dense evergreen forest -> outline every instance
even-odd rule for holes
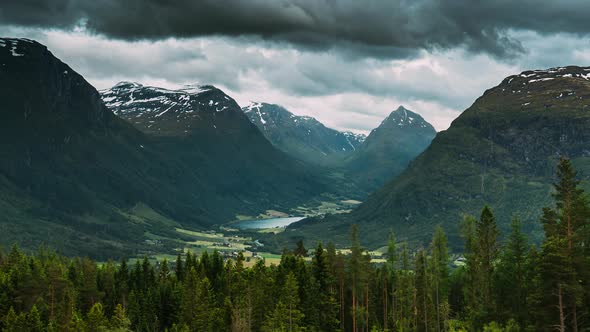
[[[435,331],[590,331],[590,205],[568,160],[562,159],[558,167],[553,206],[543,209],[541,219],[546,237],[540,247],[529,242],[516,216],[512,222],[512,231],[501,238],[491,208],[484,207],[479,218],[466,216],[462,222],[465,264],[457,268],[451,268],[446,236],[442,228],[436,227],[429,247],[413,249],[397,242],[391,232],[386,263],[376,265],[359,243],[356,226],[352,226],[350,251],[343,255],[331,244],[318,244],[310,260],[305,259],[307,252],[301,245],[294,251],[285,250],[279,265],[267,267],[260,260],[251,268],[244,268],[244,257],[226,261],[216,252],[198,257],[189,253],[179,255],[176,262],[162,261],[154,265],[147,259],[131,264],[124,260],[119,263],[110,262],[100,265],[88,258],[66,258],[43,248],[31,256],[14,247],[8,252],[0,253],[0,327],[5,331]]]

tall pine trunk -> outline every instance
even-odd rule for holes
[[[561,332],[565,332],[565,319],[563,303],[562,286],[560,283],[558,286],[558,303],[559,303],[558,307],[559,309],[560,323],[558,327],[558,331]]]

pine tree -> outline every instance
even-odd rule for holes
[[[485,206],[482,211],[479,221],[476,225],[477,251],[476,250],[480,273],[479,278],[481,289],[480,299],[482,306],[486,315],[491,315],[493,311],[492,286],[493,288],[492,278],[494,267],[494,263],[497,258],[499,249],[497,238],[499,234],[493,213],[489,207]]]
[[[18,316],[15,311],[13,307],[11,306],[7,314],[3,317],[2,321],[3,325],[3,329],[1,330],[8,332],[17,332],[21,330],[23,328],[19,326],[19,321]]]
[[[296,244],[296,248],[293,253],[294,255],[302,257],[308,257],[307,250],[304,246],[303,240],[298,240]]]
[[[90,332],[94,332],[105,331],[108,325],[108,321],[104,315],[103,307],[100,302],[93,305],[88,313],[86,320],[86,330]]]
[[[110,328],[115,332],[125,332],[130,331],[131,322],[126,315],[125,310],[121,304],[117,304],[114,311],[113,315],[110,321]]]
[[[568,159],[562,158],[559,163],[557,171],[558,182],[554,184],[555,193],[553,195],[555,202],[555,208],[544,208],[542,218],[546,238],[543,244],[542,265],[542,277],[547,288],[545,293],[551,296],[546,300],[558,308],[557,317],[553,318],[554,322],[559,318],[558,326],[562,329],[570,329],[575,332],[579,329],[578,315],[578,305],[588,293],[587,284],[590,271],[586,254],[588,243],[587,233],[590,208],[571,163]],[[555,316],[550,314],[550,307],[547,307],[547,317]]]
[[[397,319],[396,326],[399,331],[409,331],[417,329],[415,322],[415,317],[416,315],[414,303],[415,290],[414,283],[414,275],[412,272],[412,267],[410,263],[409,251],[407,243],[402,244],[401,256],[400,254],[401,267],[398,271],[398,286],[396,289],[396,298],[399,305],[396,305],[397,311],[396,315]]]
[[[397,275],[397,251],[395,237],[393,230],[390,230],[388,241],[387,258],[387,262],[386,266],[387,276],[384,291],[384,317],[383,328],[387,331],[390,320],[392,329],[395,329],[396,317],[396,311],[395,307],[396,299],[395,295],[396,291]]]
[[[175,267],[175,272],[177,280],[181,281],[184,280],[184,273],[182,256],[180,252],[179,252],[177,256]]]
[[[527,303],[527,295],[529,291],[529,286],[532,281],[527,278],[528,267],[527,263],[529,247],[526,236],[521,232],[521,224],[518,218],[514,218],[511,224],[511,231],[506,244],[500,255],[500,259],[496,269],[495,280],[495,301],[498,305],[500,316],[505,322],[512,318],[523,328],[526,324],[525,320],[529,310]]]
[[[349,274],[351,282],[350,286],[351,288],[351,304],[352,326],[352,330],[356,332],[359,324],[359,298],[362,296],[364,288],[362,283],[363,277],[363,259],[362,254],[363,250],[358,239],[358,229],[356,225],[352,225],[351,230],[351,253],[349,259]]]
[[[428,265],[426,253],[424,249],[422,249],[417,252],[415,260],[415,281],[417,317],[418,324],[415,328],[419,331],[423,331],[427,332],[431,330],[432,326],[432,316],[431,277],[432,279],[431,271],[428,270]]]
[[[318,298],[318,307],[314,309],[319,315],[319,329],[322,331],[334,331],[338,326],[338,309],[335,290],[332,286],[335,277],[331,274],[327,254],[324,250],[321,242],[319,242],[314,253],[311,266],[313,279],[317,284],[319,291],[311,296]]]
[[[476,220],[471,217],[466,217],[463,222],[462,229],[462,234],[465,241],[465,250],[467,281],[466,301],[467,307],[472,325],[472,329],[481,329],[484,323],[491,321],[495,310],[495,306],[493,300],[493,290],[494,264],[498,256],[499,248],[497,238],[499,234],[493,213],[489,207],[485,206],[482,210],[480,219]]]
[[[299,293],[297,281],[293,273],[289,273],[286,278],[280,297],[274,309],[267,318],[262,330],[265,331],[299,331],[300,328],[299,324],[304,317],[299,308]]]
[[[449,256],[447,244],[448,242],[446,235],[440,225],[436,227],[436,229],[430,246],[431,254],[431,268],[433,279],[433,296],[436,314],[436,326],[435,330],[438,332],[444,328],[445,314],[444,315],[445,309],[448,305],[449,279]]]

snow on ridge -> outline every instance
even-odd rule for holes
[[[344,136],[345,138],[347,143],[349,144],[353,151],[356,151],[356,148],[355,147],[351,142],[349,138],[349,136],[345,135]],[[343,149],[344,151],[344,148]]]
[[[259,118],[261,123],[266,126],[267,121],[265,120],[261,111],[262,106],[263,108],[263,103],[250,101],[250,104],[247,106],[242,108],[243,112],[246,113],[256,112]]]
[[[177,90],[190,94],[188,95],[196,95],[209,91],[213,90],[210,86],[190,85],[185,85],[185,86]]]
[[[19,42],[19,39],[0,39],[0,47],[5,47],[10,46],[10,52],[13,57],[20,57],[24,56],[24,53],[19,53],[17,50]]]
[[[113,88],[121,88],[119,87],[130,85],[134,87],[142,87],[143,85],[139,83],[130,81],[121,81],[114,85]]]
[[[249,105],[243,108],[244,112],[247,113],[251,112],[254,109],[258,109],[262,107],[262,103],[256,102],[251,101]]]
[[[510,84],[525,85],[530,83],[534,83],[548,81],[558,78],[582,78],[580,79],[590,80],[590,75],[584,73],[590,71],[590,68],[584,67],[570,66],[572,67],[559,67],[551,68],[544,70],[531,70],[525,71],[517,75],[508,76],[506,84]],[[517,83],[513,83],[515,78],[521,78],[528,79],[524,82],[519,80]]]
[[[351,137],[360,142],[364,142],[367,136],[364,134],[357,134],[353,132],[347,131],[343,132],[342,132],[345,137],[349,138]]]

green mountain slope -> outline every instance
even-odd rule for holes
[[[198,134],[155,138],[138,130],[105,107],[98,92],[76,72],[56,58],[42,45],[26,39],[0,39],[0,206],[2,213],[0,220],[0,244],[5,247],[17,242],[25,248],[33,249],[43,242],[67,254],[114,257],[150,250],[145,243],[145,232],[165,234],[178,225],[201,227],[230,220],[238,213],[263,211],[321,191],[324,186],[285,155],[275,150],[237,108],[234,112],[220,112],[218,126],[226,125],[221,133],[203,129]],[[275,158],[265,163],[257,162],[267,154]],[[202,142],[198,148],[193,148],[198,140]],[[260,146],[260,154],[253,153]]]
[[[587,179],[590,173],[590,69],[572,66],[546,70],[528,71],[508,77],[497,86],[487,91],[445,131],[439,133],[428,148],[399,176],[377,191],[348,216],[308,220],[294,225],[287,232],[293,239],[304,235],[313,238],[314,234],[331,234],[333,238],[344,243],[350,223],[359,223],[365,241],[372,246],[378,246],[386,242],[387,230],[394,227],[399,239],[422,242],[429,238],[435,225],[441,223],[449,230],[451,243],[458,244],[458,226],[463,214],[477,214],[485,203],[495,210],[500,225],[506,228],[512,215],[517,214],[525,221],[525,229],[539,237],[540,229],[538,218],[540,211],[549,201],[555,166],[559,156],[567,156],[572,159],[582,178]]]
[[[386,117],[378,127],[371,131],[364,143],[352,154],[346,158],[343,164],[349,178],[353,179],[365,190],[370,192],[375,190],[398,175],[407,167],[408,163],[426,149],[436,134],[435,129],[418,114],[417,114],[401,106]]]
[[[394,111],[376,128],[367,137],[347,132],[341,132],[328,128],[312,117],[295,115],[280,106],[263,103],[253,103],[243,109],[246,115],[275,146],[298,159],[329,168],[336,174],[354,184],[355,191],[359,193],[358,197],[364,197],[368,193],[377,189],[389,180],[401,173],[410,161],[420,154],[430,143],[436,134],[434,128],[419,115],[401,107]]]
[[[167,157],[179,161],[191,169],[185,173],[199,179],[198,186],[191,190],[199,193],[201,204],[215,215],[211,217],[214,222],[221,223],[234,220],[237,214],[256,215],[268,209],[287,211],[309,200],[315,195],[328,190],[328,180],[322,179],[320,174],[312,170],[305,164],[290,157],[273,146],[246,117],[236,102],[222,91],[212,86],[190,86],[177,90],[170,90],[126,82],[122,82],[110,89],[100,92],[105,103],[115,114],[128,121],[148,136],[153,145]]]

